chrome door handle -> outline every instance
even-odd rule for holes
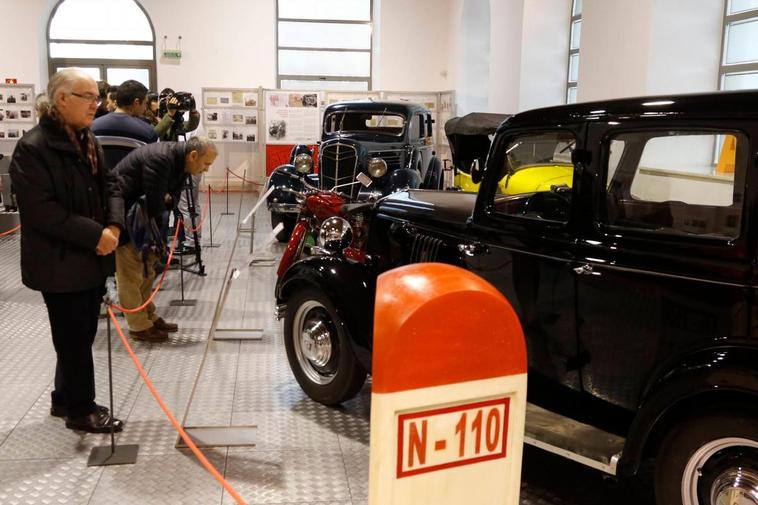
[[[466,244],[458,244],[458,248],[459,252],[469,257],[473,257],[473,256],[487,252],[488,249],[486,245],[479,243],[468,243]]]
[[[591,265],[587,264],[585,264],[580,267],[574,268],[573,269],[576,274],[581,275],[589,275],[593,273],[593,269]]]

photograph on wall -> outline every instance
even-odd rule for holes
[[[247,129],[245,138],[246,142],[256,142],[257,129]]]
[[[245,120],[244,118],[244,114],[240,113],[237,113],[233,112],[231,116],[231,122],[234,124],[244,124]]]
[[[30,119],[32,116],[32,111],[29,109],[24,109],[20,110],[20,118],[23,119]]]
[[[17,129],[8,129],[7,132],[7,138],[11,139],[18,138],[19,138],[19,130]]]
[[[223,129],[221,132],[221,140],[229,140],[230,138],[230,130],[226,129]]]
[[[6,103],[10,104],[14,104],[17,103],[17,100],[15,96],[12,92],[9,92],[7,97],[6,99]]]
[[[258,94],[255,92],[247,92],[243,93],[243,102],[245,107],[256,107],[257,105]]]
[[[244,105],[244,100],[243,95],[244,95],[242,91],[232,91],[231,94],[231,103],[234,105]]]
[[[209,139],[213,140],[217,140],[218,138],[218,131],[214,128],[210,128],[206,130],[207,136]]]
[[[266,115],[267,121],[266,125],[267,143],[283,145],[284,144],[298,144],[302,143],[309,144],[315,143],[320,137],[319,93],[294,91],[290,92],[274,91],[266,93]]]
[[[18,111],[16,110],[10,109],[6,109],[6,119],[10,121],[17,120],[18,118]]]
[[[211,112],[206,112],[205,119],[206,122],[213,123],[217,123],[219,120],[219,115],[218,111],[213,111]]]
[[[28,102],[30,98],[28,92],[20,92],[19,95],[19,101],[22,102]]]
[[[0,128],[0,139],[5,139],[6,137],[6,133],[4,129]]]
[[[5,113],[6,114],[4,109],[0,109],[0,122],[4,121],[5,117]]]

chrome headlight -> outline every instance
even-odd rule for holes
[[[387,170],[387,164],[385,160],[381,158],[376,157],[372,158],[368,161],[367,168],[369,175],[374,178],[379,178],[386,174]]]
[[[294,166],[297,172],[302,174],[306,174],[311,172],[313,166],[313,162],[312,158],[309,154],[305,153],[301,153],[296,156],[294,160]]]
[[[353,238],[353,232],[350,223],[346,220],[340,217],[332,216],[323,221],[320,228],[317,242],[319,247],[327,251],[335,253],[343,250],[349,246]]]

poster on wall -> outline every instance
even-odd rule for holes
[[[435,121],[434,126],[438,125],[438,93],[407,93],[387,92],[385,95],[385,99],[390,100],[396,100],[416,103],[428,109],[431,113],[433,121]],[[433,141],[436,145],[439,140],[436,126],[433,130]]]
[[[358,100],[380,100],[382,95],[378,92],[367,92],[327,92],[325,101],[326,105],[330,105],[339,101]]]
[[[266,117],[266,144],[290,145],[297,144],[314,144],[320,137],[319,93],[311,91],[300,92],[296,91],[278,91],[266,91],[265,97]]]
[[[217,142],[250,143],[258,142],[258,116],[259,94],[257,89],[243,89],[203,88],[203,102],[202,119],[204,128],[208,137]]]
[[[448,140],[444,129],[445,123],[456,115],[455,106],[455,95],[453,91],[440,92],[439,108],[437,120],[435,127],[437,134],[437,143],[441,146],[448,146]]]
[[[34,109],[34,87],[31,85],[17,85],[8,84],[4,85],[0,85],[0,140],[10,140],[14,141],[20,138],[36,124],[36,115]]]

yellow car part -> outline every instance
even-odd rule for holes
[[[527,166],[520,169],[514,174],[508,175],[500,180],[498,186],[500,192],[506,195],[512,195],[535,192],[549,191],[552,186],[558,186],[565,185],[571,188],[572,186],[574,167],[570,164],[557,164],[553,165],[543,165]]]

